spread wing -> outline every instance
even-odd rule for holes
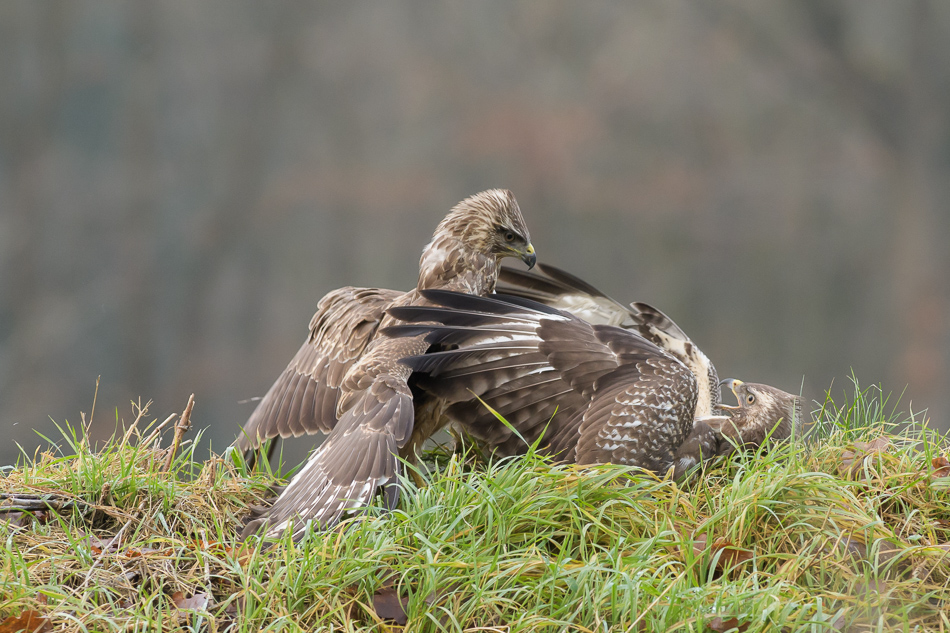
[[[310,335],[286,368],[261,400],[245,424],[234,445],[242,451],[258,447],[263,441],[279,436],[285,438],[318,433],[330,433],[337,421],[337,407],[341,384],[347,372],[360,357],[375,337],[386,308],[403,293],[391,290],[345,287],[329,293],[322,298],[310,325]]]
[[[438,307],[392,309],[391,314],[406,322],[420,325],[403,325],[385,329],[387,336],[425,336],[435,351],[403,361],[415,371],[419,386],[452,403],[447,411],[450,417],[477,438],[489,438],[490,447],[511,450],[510,432],[485,409],[476,396],[497,411],[530,443],[546,428],[542,448],[562,458],[582,463],[607,462],[632,464],[662,472],[671,464],[673,453],[691,428],[696,399],[696,380],[684,365],[636,333],[609,325],[593,325],[569,313],[524,299],[501,296],[482,298],[428,290],[422,294]]]
[[[714,365],[677,324],[657,308],[641,302],[635,302],[626,307],[584,281],[565,271],[547,264],[537,264],[535,273],[502,267],[497,292],[530,299],[569,312],[590,323],[613,325],[636,332],[685,364],[693,373],[699,385],[700,396],[697,405],[697,415],[706,416],[718,413],[721,402],[718,375]]]
[[[379,487],[386,486],[386,504],[391,510],[398,501],[397,475],[399,471],[398,450],[406,445],[413,430],[414,418],[414,402],[406,383],[409,373],[407,368],[396,367],[396,373],[377,374],[340,419],[328,437],[272,505],[248,522],[242,533],[242,538],[266,528],[267,536],[278,536],[292,522],[294,538],[299,538],[304,532],[309,521],[320,527],[331,526],[338,522],[345,512],[360,509],[368,505]],[[378,346],[375,350],[379,358],[385,357],[396,358],[425,349],[427,344],[406,339]]]

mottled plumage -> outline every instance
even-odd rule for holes
[[[379,328],[399,322],[382,313],[387,308],[429,305],[421,290],[436,288],[486,295],[494,290],[500,258],[518,256],[530,266],[536,260],[528,231],[515,199],[507,190],[488,190],[460,202],[439,225],[421,257],[417,288],[409,292],[345,288],[326,295],[312,323],[309,339],[248,420],[237,447],[257,447],[265,438],[329,431],[329,436],[271,506],[257,510],[243,532],[244,536],[266,529],[267,535],[276,535],[292,523],[295,537],[301,535],[307,520],[324,527],[336,523],[345,511],[365,507],[380,486],[386,486],[388,506],[395,505],[399,493],[395,485],[399,456],[412,459],[416,447],[443,424],[442,403],[425,393],[413,393],[408,383],[411,370],[399,360],[423,353],[429,346],[421,336],[395,339],[379,336]]]
[[[614,325],[640,334],[689,368],[696,380],[698,392],[693,429],[678,450],[676,468],[678,472],[686,471],[707,458],[731,452],[734,443],[758,447],[772,428],[771,439],[787,438],[791,432],[791,410],[797,410],[796,420],[800,420],[801,399],[769,386],[733,381],[740,402],[739,407],[725,407],[721,405],[720,386],[716,369],[711,361],[671,319],[659,310],[645,303],[634,302],[627,308],[584,281],[556,267],[541,263],[532,273],[502,267],[497,292],[530,299],[567,311],[588,322]],[[762,394],[753,404],[744,401],[749,393]]]
[[[501,452],[518,453],[544,433],[540,450],[580,464],[607,463],[629,464],[662,474],[678,461],[677,450],[691,432],[698,393],[695,377],[684,364],[635,332],[610,325],[589,323],[569,313],[528,300],[500,295],[488,299],[430,290],[423,295],[436,307],[390,309],[390,314],[406,322],[419,323],[386,328],[386,336],[424,337],[433,346],[427,354],[402,361],[414,370],[419,386],[450,403],[445,413],[470,434]],[[485,409],[479,399],[506,418],[525,439],[503,435],[498,424],[484,415]]]
[[[257,447],[264,441],[278,436],[285,438],[317,433],[329,434],[337,422],[337,400],[344,377],[375,337],[386,308],[405,293],[393,290],[345,287],[330,292],[321,299],[310,324],[310,334],[287,367],[261,400],[245,424],[233,446],[242,451]]]
[[[586,282],[565,271],[551,265],[541,263],[531,272],[502,267],[496,291],[503,294],[526,298],[566,311],[592,324],[613,325],[636,332],[685,364],[696,377],[699,392],[696,416],[701,417],[721,415],[719,409],[721,401],[718,377],[715,366],[675,322],[659,310],[645,303],[635,302],[626,307]]]

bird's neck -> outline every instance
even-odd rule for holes
[[[435,237],[424,250],[420,262],[420,271],[416,289],[443,289],[480,295],[488,294],[494,291],[498,273],[497,259],[492,255],[487,255],[468,246],[462,240],[449,236]]]

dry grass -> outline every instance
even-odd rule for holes
[[[459,456],[437,456],[426,487],[417,489],[409,482],[399,511],[351,518],[343,529],[309,535],[301,543],[237,544],[234,528],[247,505],[259,502],[270,482],[266,475],[250,473],[232,456],[196,463],[188,442],[167,473],[162,470],[168,452],[150,443],[118,440],[95,452],[69,431],[70,457],[50,455],[9,470],[0,480],[0,492],[55,496],[79,502],[74,509],[6,515],[11,521],[0,529],[6,545],[0,578],[0,620],[33,608],[59,629],[68,631],[225,630],[236,631],[389,630],[395,623],[380,616],[406,614],[410,630],[640,630],[719,631],[950,630],[946,607],[950,602],[950,478],[931,464],[948,450],[944,440],[911,418],[889,410],[878,390],[856,390],[841,407],[827,402],[811,441],[718,464],[688,486],[608,466],[586,469],[553,465],[534,455],[501,463],[472,465]]]

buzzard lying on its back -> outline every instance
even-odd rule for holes
[[[261,510],[245,526],[244,537],[266,527],[268,535],[279,534],[293,521],[295,538],[301,535],[308,519],[323,527],[337,523],[344,511],[365,506],[380,486],[386,486],[387,505],[394,506],[399,495],[395,482],[400,456],[412,459],[416,447],[444,424],[443,403],[429,394],[409,389],[410,369],[398,361],[425,352],[428,346],[422,337],[390,338],[379,336],[379,328],[399,322],[384,311],[403,306],[428,306],[423,290],[437,288],[478,295],[494,292],[500,259],[514,255],[532,267],[537,257],[515,198],[506,190],[488,190],[460,202],[439,225],[421,257],[417,288],[405,294],[387,290],[345,288],[329,293],[320,302],[306,342],[251,415],[234,446],[243,449],[256,447],[267,438],[322,432],[330,435],[270,507]]]
[[[682,362],[695,376],[699,390],[696,417],[719,416],[721,402],[718,373],[712,362],[672,319],[651,305],[635,301],[626,307],[586,282],[563,270],[547,264],[538,264],[539,272],[528,272],[502,267],[496,292],[529,299],[566,311],[592,324],[612,325],[636,332]]]
[[[424,295],[439,306],[423,308],[393,308],[392,315],[404,321],[422,324],[391,327],[385,333],[392,336],[425,336],[432,347],[428,354],[403,361],[419,375],[414,379],[420,386],[451,403],[445,412],[457,425],[481,443],[502,454],[518,454],[544,434],[540,450],[564,460],[586,464],[607,462],[634,465],[662,474],[672,466],[677,477],[705,458],[733,451],[733,442],[760,441],[782,419],[792,421],[799,398],[771,388],[770,408],[727,408],[725,416],[699,416],[701,398],[713,398],[709,389],[701,389],[693,369],[634,331],[610,325],[589,323],[572,314],[521,298],[499,295],[492,298],[469,297],[445,292],[428,292]],[[501,424],[484,404],[504,416],[511,426]],[[712,383],[718,412],[718,383]],[[791,424],[778,425],[790,433]],[[668,319],[667,329],[676,328]]]
[[[773,441],[787,439],[795,428],[801,430],[801,398],[767,385],[748,383],[745,390],[763,394],[755,403],[745,403],[748,392],[736,394],[740,407],[722,407],[720,392],[720,384],[743,385],[741,381],[733,380],[719,381],[717,370],[711,361],[672,319],[659,310],[645,303],[635,302],[626,307],[579,278],[554,266],[539,263],[536,273],[502,267],[496,292],[534,300],[549,306],[564,310],[593,324],[613,325],[636,332],[682,362],[694,374],[699,391],[695,414],[699,426],[691,440],[710,442],[718,438],[721,453],[730,452],[732,445],[719,436],[720,430],[732,440],[750,446],[759,446],[767,437]],[[681,453],[689,456],[688,446]],[[729,424],[719,428],[728,417]],[[708,433],[701,432],[708,426]]]

